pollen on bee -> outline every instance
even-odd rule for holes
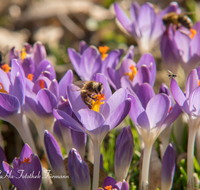
[[[105,94],[96,94],[98,95],[94,95],[93,98],[97,100],[93,100],[92,98],[92,106],[91,110],[99,112],[100,106],[101,105],[105,103],[104,101],[102,103],[102,100],[106,100],[105,99]]]

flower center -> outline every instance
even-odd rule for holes
[[[190,35],[189,37],[192,39],[192,37],[193,39],[196,34],[198,32],[194,29],[190,29],[191,34]]]
[[[1,67],[2,70],[6,73],[10,71],[11,69],[11,67],[7,64],[3,64]]]
[[[101,105],[105,103],[104,101],[102,102],[100,101],[105,100],[105,94],[96,94],[98,95],[94,95],[93,98],[97,99],[95,100],[92,99],[92,106],[91,110],[93,110],[97,112],[99,112],[100,106]]]
[[[129,80],[133,81],[134,78],[137,73],[137,68],[133,65],[132,65],[129,67],[131,71],[127,73],[125,73],[123,74],[129,76]]]
[[[0,81],[1,90],[0,88],[0,93],[4,93],[8,94],[8,93],[4,88],[2,83]]]
[[[23,161],[20,162],[22,163],[26,163],[30,164],[30,162],[29,158],[27,158],[25,157]]]
[[[111,184],[110,186],[103,187],[107,190],[111,190],[112,188]]]
[[[30,75],[29,73],[27,77],[31,82],[33,79],[33,77],[34,75],[30,73]]]
[[[26,48],[24,46],[21,53],[21,58],[23,61],[26,56],[28,54],[26,52]]]
[[[105,53],[107,53],[107,52],[110,48],[107,46],[100,46],[99,49],[99,51],[102,55],[102,60],[106,60],[104,59],[109,55]]]
[[[39,82],[39,86],[41,87],[42,90],[44,87],[44,80],[40,80]]]

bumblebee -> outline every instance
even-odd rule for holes
[[[81,97],[83,101],[88,107],[90,109],[91,109],[93,104],[92,105],[92,100],[96,100],[97,99],[92,96],[96,95],[101,94],[103,90],[103,84],[99,82],[93,81],[88,81],[84,83],[81,81],[79,82],[82,82],[82,88],[80,89],[81,93]],[[76,83],[78,87],[79,85],[80,87],[80,84]]]
[[[172,12],[167,14],[162,18],[164,25],[165,23],[166,28],[167,27],[171,24],[176,25],[178,27],[183,26],[189,29],[191,29],[193,25],[192,21],[187,15],[193,14],[192,12],[190,13],[185,13],[177,14],[176,12]]]

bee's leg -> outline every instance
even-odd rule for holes
[[[89,102],[85,100],[84,101],[84,102],[88,107],[90,110],[92,108],[92,104]]]
[[[98,99],[96,98],[94,98],[89,94],[88,93],[88,97],[94,100]]]

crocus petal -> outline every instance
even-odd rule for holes
[[[42,60],[46,58],[46,52],[45,48],[42,44],[41,42],[36,42],[33,47],[33,52],[35,65],[38,66],[38,65]]]
[[[49,90],[45,89],[41,89],[38,93],[36,97],[37,99],[38,104],[37,109],[38,114],[44,115],[52,113],[53,109],[57,107],[57,99],[54,94],[52,94]]]
[[[23,170],[24,174],[25,175],[30,176],[33,172],[35,177],[36,176],[37,176],[36,178],[32,177],[34,178],[27,178],[23,179],[27,187],[29,187],[29,190],[33,190],[38,189],[41,187],[42,177],[42,169],[40,161],[38,157],[34,155],[30,164],[26,163],[21,164],[20,166],[23,166],[24,164],[24,167],[20,167],[19,169]]]
[[[130,33],[132,33],[133,29],[132,23],[129,17],[128,17],[117,3],[114,3],[115,13],[116,11],[116,16],[119,21],[126,30]]]
[[[67,98],[66,91],[67,86],[70,84],[72,84],[73,80],[73,74],[72,70],[68,70],[64,76],[62,78],[59,83],[59,96],[64,96],[62,97]]]
[[[3,166],[4,170],[7,174],[9,177],[9,175],[13,176],[9,178],[9,179],[13,185],[19,189],[28,190],[30,189],[26,186],[26,185],[23,180],[20,176],[20,173],[18,173],[7,163],[3,161]]]
[[[118,72],[111,68],[107,68],[107,74],[109,83],[110,83],[115,90],[119,89],[121,87],[120,82],[120,78]]]
[[[1,118],[8,116],[17,112],[20,108],[20,103],[18,99],[14,96],[8,94],[2,93],[0,93],[0,117],[3,117]]]
[[[35,64],[33,58],[30,56],[26,57],[23,61],[23,62],[22,66],[26,77],[29,75],[27,74],[33,74],[35,70]]]
[[[91,185],[90,180],[90,175],[88,167],[84,160],[83,160],[79,154],[76,149],[71,149],[69,153],[68,160],[68,169],[70,176],[71,181],[72,179],[73,185],[74,185],[76,190],[89,190]]]
[[[85,41],[81,41],[79,44],[79,50],[80,54],[81,54],[89,47]]]
[[[145,110],[146,108],[146,106],[150,99],[154,96],[155,96],[155,94],[153,88],[147,83],[145,83],[141,85],[137,91],[137,93],[136,93],[138,97],[139,98],[141,103]]]
[[[162,165],[161,178],[162,178],[161,183],[161,188],[165,190],[171,189],[173,182],[174,173],[175,169],[175,154],[173,148],[174,147],[170,144],[167,148],[163,157]]]
[[[33,155],[33,153],[29,145],[27,144],[25,144],[21,152],[20,156],[20,160],[23,161],[25,157],[26,158],[29,158],[32,153]]]
[[[82,71],[80,69],[80,65],[81,55],[78,53],[72,48],[68,48],[68,54],[71,62],[74,68],[74,69],[79,76],[80,76],[80,75]]]
[[[118,65],[121,54],[122,53],[118,50],[115,50],[111,51],[103,62],[103,64],[101,68],[101,74],[102,72],[105,76],[107,75],[106,70],[108,67],[115,69],[116,69],[117,65]]]
[[[153,54],[148,53],[145,53],[140,59],[137,64],[137,68],[142,67],[140,66],[145,65],[149,68],[151,74],[151,78],[150,83],[153,87],[155,81],[156,75],[156,66],[155,61],[152,55]]]
[[[108,116],[112,113],[113,113],[114,109],[115,111],[119,105],[125,100],[126,100],[127,96],[127,92],[125,88],[122,88],[118,90],[106,101],[106,103],[102,105],[103,108],[101,112],[106,120]]]
[[[44,138],[44,142],[45,146],[49,161],[52,167],[52,168],[55,172],[59,174],[60,173],[65,174],[64,163],[62,155],[62,153],[59,146],[57,142],[51,133],[46,130],[45,129]]]
[[[186,86],[186,97],[189,98],[189,96],[194,89],[200,85],[198,85],[199,79],[197,74],[197,70],[195,69],[193,70],[192,70],[188,76]]]
[[[117,182],[115,179],[109,176],[107,176],[103,183],[102,187],[105,189],[105,187],[110,186],[114,187],[114,186]]]
[[[123,60],[128,59],[133,59],[134,55],[134,47],[135,46],[131,45],[128,50],[126,54],[123,58]]]
[[[129,95],[130,100],[131,98],[131,108],[129,114],[134,123],[135,123],[136,127],[139,126],[143,128],[145,128],[149,130],[150,129],[150,125],[148,117],[140,101],[136,95],[135,94],[131,94],[132,95]]]
[[[105,121],[104,125],[108,125],[110,126],[110,130],[114,128],[122,122],[124,118],[128,115],[129,111],[130,111],[131,103],[130,99],[127,99],[119,105],[114,112],[112,112],[106,120],[106,123]]]
[[[200,32],[197,32],[197,33],[191,41],[190,44],[190,56],[194,55],[195,54],[199,55],[200,57],[200,51],[199,53],[200,45],[198,42],[199,40],[200,42]],[[199,31],[198,29],[197,31]]]
[[[199,116],[200,114],[200,97],[199,99],[200,95],[200,86],[196,88],[191,95],[189,99],[190,104],[189,106],[190,110],[194,115]]]
[[[116,143],[115,150],[116,148],[115,155],[115,161],[114,163],[115,173],[117,181],[121,181],[126,178],[130,164],[132,159],[133,153],[133,148],[134,146],[133,141],[133,137],[130,126],[126,127],[124,127],[117,138]]]
[[[74,130],[81,132],[85,132],[84,128],[74,119],[70,116],[64,112],[60,110],[53,110],[53,114],[56,119],[64,126],[68,127]]]
[[[186,98],[182,91],[178,85],[175,79],[172,78],[171,83],[170,85],[172,94],[176,102],[178,103],[182,110],[188,114],[190,114],[189,107],[188,103],[187,102]]]
[[[36,81],[39,76],[40,76],[42,72],[46,71],[50,72],[53,78],[57,78],[56,77],[55,71],[53,65],[47,60],[45,59],[41,61],[37,67],[34,74],[33,81]]]
[[[79,75],[81,79],[87,81],[92,79],[93,75],[99,72],[102,64],[101,56],[99,52],[96,47],[92,46],[90,46],[83,52],[82,57],[81,59],[79,68],[81,71],[80,75]]]
[[[74,113],[77,114],[78,111],[83,108],[83,109],[88,107],[84,104],[84,103],[80,95],[80,88],[79,88],[74,85],[71,85],[67,86],[67,94],[69,101],[69,103]]]
[[[88,131],[91,131],[102,126],[105,120],[103,116],[99,113],[95,111],[88,109],[82,109],[78,111],[79,117],[78,117],[81,122],[85,127]]]
[[[167,114],[169,109],[170,103],[168,96],[163,94],[157,94],[151,99],[147,105],[146,110],[150,123],[151,128],[153,128],[157,126],[160,126],[166,117]]]
[[[57,98],[58,100],[59,98],[59,88],[58,83],[56,79],[53,79],[51,82],[50,87],[49,85],[49,89]]]
[[[5,91],[8,92],[9,92],[10,85],[10,81],[7,74],[0,68],[0,81],[3,86]]]

